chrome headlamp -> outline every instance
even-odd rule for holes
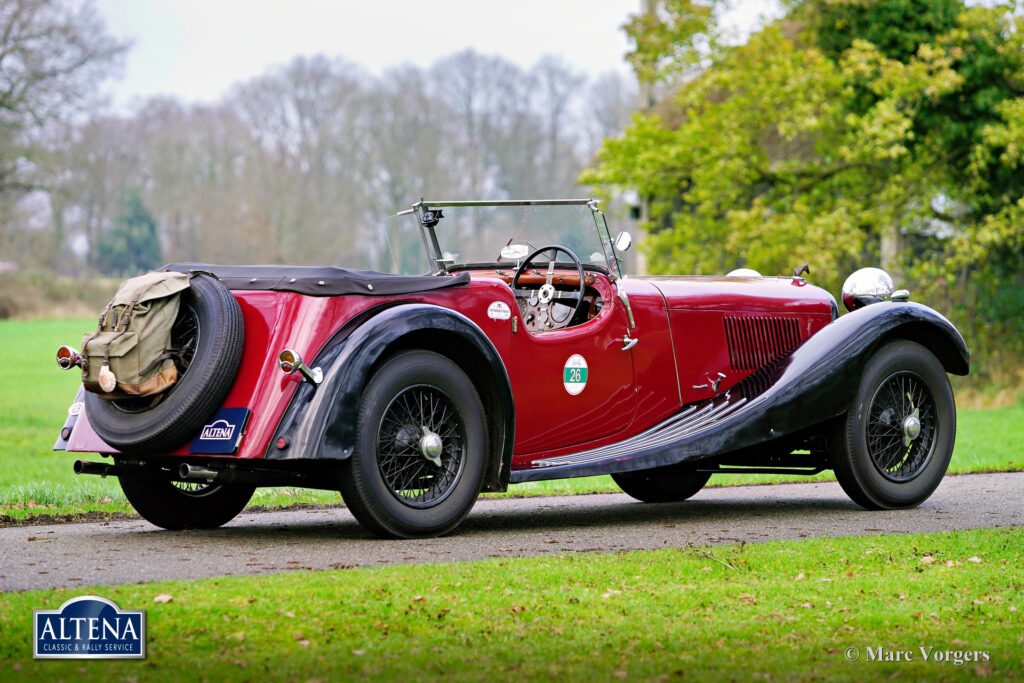
[[[848,277],[842,286],[842,299],[845,306],[850,312],[867,305],[890,300],[905,301],[909,298],[909,293],[905,290],[895,291],[893,280],[884,270],[872,267],[858,269]]]

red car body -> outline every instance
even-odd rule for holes
[[[610,280],[607,274],[594,274],[593,288],[609,303],[593,321],[567,330],[536,335],[512,332],[511,321],[489,319],[486,311],[493,301],[503,301],[514,311],[517,305],[506,281],[491,271],[474,271],[465,289],[448,289],[416,295],[315,297],[289,292],[234,290],[244,317],[246,334],[240,369],[223,405],[249,407],[253,414],[236,454],[214,457],[264,459],[283,414],[303,380],[299,374],[284,375],[278,370],[277,351],[295,348],[304,358],[314,358],[341,325],[367,310],[390,304],[421,303],[459,312],[479,326],[493,344],[506,367],[517,408],[512,470],[528,469],[534,461],[611,443],[644,431],[690,404],[725,392],[766,362],[789,352],[832,320],[831,295],[799,278],[737,278],[703,277]],[[592,369],[585,391],[571,398],[562,387],[562,366],[571,354],[583,354]],[[65,450],[79,452],[117,453],[87,426],[87,414],[75,426]],[[632,332],[638,344],[624,353],[622,338],[630,333],[629,316],[617,292],[626,292],[636,325]],[[746,326],[751,336],[730,342],[726,320]],[[186,457],[192,454],[187,443],[166,455]],[[792,322],[779,330],[767,327],[768,320]],[[763,358],[739,360],[746,347]],[[708,383],[720,373],[725,375],[715,392]]]
[[[861,307],[840,319],[834,297],[800,277],[622,277],[617,268],[588,264],[561,262],[553,251],[547,268],[529,266],[542,248],[524,262],[452,265],[437,245],[429,207],[460,204],[420,202],[414,208],[438,267],[430,288],[382,274],[337,272],[330,269],[176,264],[169,269],[213,274],[232,292],[245,325],[241,361],[220,407],[247,411],[231,452],[209,452],[198,437],[158,452],[122,452],[96,435],[86,410],[72,410],[56,449],[112,455],[115,464],[80,463],[79,472],[122,475],[155,467],[172,479],[178,462],[197,467],[207,479],[256,485],[293,484],[337,489],[336,467],[360,453],[362,395],[387,361],[400,351],[423,349],[459,365],[479,395],[489,436],[479,490],[503,490],[513,482],[608,473],[626,479],[644,472],[694,471],[818,471],[835,466],[834,423],[857,408],[863,376],[879,353],[897,341],[923,346],[944,371],[966,374],[968,357],[962,338],[944,318],[925,306],[897,300]],[[536,300],[549,316],[555,305],[543,306],[544,288],[569,298],[582,277],[586,286],[572,318],[547,331],[536,329]],[[452,524],[395,527],[371,521],[370,527],[388,535],[417,535],[447,532],[468,510],[467,506]],[[279,356],[286,348],[318,369],[321,383],[298,372],[284,373]],[[882,414],[895,432],[920,430],[920,407],[912,406],[898,416]],[[925,425],[930,459],[946,427]],[[346,294],[321,295],[317,287],[346,286]],[[386,284],[397,282],[401,291],[388,294]],[[927,397],[946,391],[928,384]],[[602,241],[611,250],[606,227]]]

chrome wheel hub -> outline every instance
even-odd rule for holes
[[[902,427],[904,438],[904,445],[909,446],[920,435],[921,429],[921,423],[917,409],[913,414],[908,416],[903,420]]]
[[[436,466],[440,467],[441,463],[440,457],[443,451],[443,442],[440,436],[423,426],[423,435],[419,440],[419,448],[423,456]]]

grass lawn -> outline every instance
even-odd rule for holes
[[[40,514],[78,515],[88,511],[131,513],[115,479],[73,475],[70,465],[84,454],[51,453],[52,446],[81,378],[77,371],[61,372],[54,361],[55,349],[62,344],[78,345],[84,332],[96,324],[92,317],[22,321],[0,320],[0,414],[4,415],[0,429],[0,520],[10,521]],[[951,472],[962,472],[1024,469],[1024,457],[1018,444],[1024,443],[1024,404],[1000,409],[958,411],[958,434]],[[534,483],[512,487],[507,495],[541,495],[619,491],[608,476]],[[258,490],[250,505],[281,506],[300,504],[341,504],[340,495],[334,492],[282,488]],[[807,480],[803,478],[772,475],[715,475],[710,482],[714,485]],[[813,478],[832,479],[828,471]]]
[[[1020,528],[886,537],[835,538],[601,555],[584,552],[537,558],[294,573],[0,595],[0,676],[5,680],[221,680],[476,679],[529,680],[538,677],[601,680],[672,677],[705,679],[934,680],[1004,679],[1024,675],[1024,530]],[[124,609],[147,609],[148,657],[145,661],[32,661],[31,610],[56,608],[73,596],[92,593],[112,600]],[[910,661],[874,661],[896,651],[909,652]]]

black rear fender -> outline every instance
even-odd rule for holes
[[[490,461],[485,475],[483,491],[499,491],[507,489],[514,438],[514,405],[507,372],[494,346],[478,326],[460,313],[433,305],[409,303],[380,308],[338,332],[309,365],[324,369],[324,382],[315,389],[305,382],[297,391],[280,423],[266,455],[270,459],[345,459],[352,455],[356,441],[356,422],[363,390],[377,368],[387,359],[399,351],[416,348],[434,351],[455,361],[472,380],[483,402],[488,419]],[[281,436],[288,442],[286,449],[277,448]]]

